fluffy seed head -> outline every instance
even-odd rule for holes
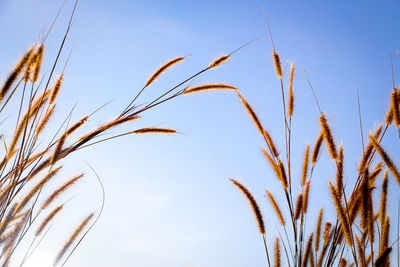
[[[61,74],[56,80],[56,81],[51,91],[50,100],[49,102],[50,104],[54,102],[56,99],[60,90],[64,77],[64,74]]]
[[[237,181],[233,179],[230,179],[233,184],[241,191],[249,202],[257,221],[258,225],[259,231],[261,234],[265,234],[265,229],[263,217],[258,205],[252,194],[250,192],[246,187]]]
[[[183,61],[186,58],[182,57],[177,57],[167,62],[157,69],[148,79],[145,84],[146,88],[148,86],[156,80],[161,74],[174,65],[178,63]]]
[[[326,119],[325,114],[322,114],[320,118],[320,123],[322,132],[328,148],[329,153],[332,159],[336,159],[337,157],[337,153],[336,148],[332,134],[329,126]]]
[[[231,56],[229,55],[224,55],[216,59],[209,64],[209,68],[213,68],[218,66],[224,63],[228,60],[229,60]]]
[[[273,50],[273,55],[275,67],[276,73],[279,78],[282,79],[282,71],[280,59],[278,54],[274,51]]]
[[[292,117],[293,113],[294,105],[294,101],[293,84],[295,68],[295,63],[292,63],[290,69],[289,83],[288,98],[288,112],[290,117]]]
[[[315,165],[318,159],[319,154],[321,147],[321,145],[323,141],[323,135],[322,130],[321,132],[314,146],[314,147],[311,160],[312,164]]]
[[[200,85],[186,88],[182,93],[186,95],[196,93],[211,90],[238,90],[237,88],[231,85],[225,84],[203,84],[205,85]]]
[[[133,131],[133,133],[138,134],[147,134],[151,133],[166,134],[172,134],[176,133],[176,130],[168,128],[161,128],[153,127],[149,127],[147,128],[143,128]]]
[[[276,213],[277,216],[282,226],[286,225],[285,224],[285,221],[283,217],[282,213],[279,207],[279,206],[273,196],[268,189],[267,191],[266,189],[267,196]]]

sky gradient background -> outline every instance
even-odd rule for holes
[[[176,56],[188,56],[187,60],[166,73],[145,92],[139,102],[146,102],[207,65],[214,59],[265,33],[266,28],[261,6],[265,7],[277,49],[283,63],[295,61],[297,68],[295,83],[295,113],[293,121],[293,176],[299,177],[305,143],[313,144],[318,136],[318,111],[302,70],[306,67],[323,111],[327,114],[338,144],[343,143],[345,150],[345,178],[349,187],[361,153],[361,144],[357,108],[357,89],[359,92],[365,133],[383,119],[392,87],[389,50],[393,53],[395,70],[399,70],[399,57],[395,53],[399,43],[398,31],[400,24],[398,13],[400,5],[397,1],[354,1],[350,3],[334,1],[120,1],[81,0],[61,62],[65,62],[69,50],[74,47],[56,113],[61,120],[76,102],[73,119],[77,120],[111,99],[113,102],[96,115],[84,129],[89,130],[119,113],[143,85],[151,73],[162,63]],[[76,186],[70,195],[77,194],[26,266],[51,266],[54,256],[75,226],[90,212],[99,210],[101,195],[100,187],[84,161],[88,161],[100,175],[104,183],[107,196],[103,215],[66,266],[167,266],[231,266],[266,266],[263,244],[247,202],[227,178],[234,177],[246,184],[262,206],[267,225],[267,235],[271,246],[279,228],[264,193],[266,188],[280,195],[280,187],[260,150],[262,141],[236,96],[229,92],[211,92],[197,95],[182,97],[148,112],[135,124],[126,125],[124,129],[135,129],[142,126],[159,126],[172,127],[183,133],[172,136],[127,136],[80,151],[67,160],[57,183],[75,173],[83,171],[87,173],[86,179]],[[279,80],[275,77],[270,39],[264,38],[237,52],[228,63],[195,79],[194,84],[206,82],[226,82],[238,87],[254,108],[282,151],[284,142]],[[62,2],[51,0],[7,0],[0,2],[0,73],[3,80],[14,62],[37,38],[43,27],[50,25]],[[332,210],[327,180],[334,178],[334,168],[324,148],[320,164],[316,170],[311,190],[309,226],[313,228],[319,208],[323,205]],[[45,64],[51,66],[65,29],[73,3],[69,0],[47,42]],[[400,155],[396,132],[391,129],[384,144],[392,155]],[[390,203],[390,209],[396,209],[397,186]],[[60,121],[55,120],[48,130],[56,129]]]

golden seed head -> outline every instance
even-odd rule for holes
[[[277,75],[281,80],[282,78],[282,71],[280,59],[278,54],[274,51],[273,50],[273,55],[275,67]]]
[[[209,64],[209,68],[214,68],[224,63],[228,60],[229,60],[231,56],[229,55],[224,55],[216,59]]]

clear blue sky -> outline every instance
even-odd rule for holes
[[[318,135],[318,111],[306,82],[302,67],[307,69],[320,103],[332,126],[334,135],[345,148],[345,179],[352,186],[355,165],[361,156],[361,146],[357,109],[357,89],[359,90],[364,126],[367,131],[383,118],[392,87],[388,50],[392,51],[397,82],[400,58],[395,52],[400,40],[398,33],[400,26],[398,12],[400,5],[397,1],[306,1],[128,1],[80,0],[71,33],[61,59],[64,63],[69,49],[74,47],[56,114],[60,119],[78,101],[74,119],[89,113],[110,99],[115,100],[90,121],[88,130],[118,113],[143,85],[147,78],[160,64],[176,56],[188,56],[187,61],[164,74],[143,96],[142,101],[146,102],[200,69],[219,56],[266,32],[261,6],[266,10],[278,52],[283,63],[296,61],[294,133],[293,139],[294,177],[300,177],[301,156],[306,143],[314,143]],[[184,135],[164,136],[130,136],[98,145],[76,154],[66,161],[60,180],[75,172],[86,171],[86,180],[74,188],[77,197],[70,202],[67,210],[56,223],[28,266],[50,266],[53,257],[76,224],[91,211],[99,209],[101,193],[98,184],[83,161],[88,161],[101,176],[106,188],[107,198],[103,215],[69,262],[68,266],[146,266],[200,266],[215,267],[266,266],[262,242],[248,204],[227,178],[234,177],[245,183],[254,194],[261,205],[267,224],[267,233],[271,246],[278,227],[271,208],[264,195],[265,188],[278,192],[279,185],[260,151],[262,141],[235,95],[228,92],[212,92],[177,99],[145,114],[141,121],[125,128],[130,129],[142,126],[163,126],[175,128]],[[241,50],[227,64],[201,76],[193,82],[226,82],[238,87],[260,115],[265,126],[283,151],[283,136],[279,82],[276,77],[271,57],[272,48],[269,39],[262,39]],[[63,1],[45,0],[7,0],[0,3],[0,71],[2,80],[19,55],[36,40],[43,26],[49,26]],[[332,210],[327,181],[334,178],[334,169],[324,150],[311,190],[310,227],[314,224],[318,210],[323,205]],[[69,0],[47,43],[46,66],[50,66],[60,43],[73,2]],[[391,131],[385,144],[391,154],[400,155],[395,133]]]

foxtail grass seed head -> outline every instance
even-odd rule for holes
[[[391,106],[387,114],[386,115],[385,121],[386,125],[389,125],[387,126],[391,125],[392,121],[393,123],[393,107]]]
[[[305,187],[303,200],[302,209],[302,214],[306,214],[308,206],[309,195],[310,185],[310,180],[308,180]]]
[[[382,229],[385,222],[386,216],[387,197],[388,191],[388,172],[386,169],[384,176],[381,193],[380,208],[379,214],[380,216],[380,222]]]
[[[24,82],[27,83],[31,80],[32,70],[34,66],[36,61],[36,57],[34,53],[31,53],[31,54],[27,62],[26,67],[25,73],[24,76]]]
[[[352,247],[352,238],[351,234],[350,225],[344,208],[341,202],[341,200],[334,186],[329,181],[329,185],[331,193],[332,198],[334,202],[334,206],[335,206],[341,223],[343,232],[345,236],[347,242],[350,247]]]
[[[61,210],[62,210],[63,206],[62,204],[51,211],[45,218],[40,225],[36,231],[35,235],[38,236],[41,234],[46,227],[55,217]]]
[[[359,258],[360,267],[367,267],[366,262],[364,246],[362,242],[359,238],[358,235],[355,235],[356,246]]]
[[[38,48],[35,55],[35,62],[32,75],[32,82],[36,82],[38,79],[40,72],[42,64],[44,51],[44,46],[42,43]]]
[[[158,68],[148,79],[145,84],[145,87],[149,86],[151,84],[163,73],[168,69],[173,66],[180,62],[181,62],[186,58],[184,57],[177,57],[167,62]]]
[[[16,213],[20,212],[26,205],[43,187],[46,184],[57,174],[62,167],[63,166],[60,166],[50,171],[24,196],[18,204],[16,208]]]
[[[224,55],[216,59],[209,64],[209,68],[214,68],[224,63],[229,60],[231,56],[229,55]]]
[[[234,179],[230,179],[233,184],[241,191],[249,202],[253,212],[255,216],[257,221],[260,234],[265,234],[265,229],[263,217],[258,205],[252,194],[250,192],[246,187]]]
[[[332,135],[331,130],[327,122],[325,114],[322,114],[320,118],[320,123],[322,132],[328,148],[329,153],[332,159],[336,159],[337,157],[336,144],[335,146],[334,140]]]
[[[75,228],[74,232],[70,235],[69,239],[65,242],[63,247],[59,252],[54,262],[54,265],[57,265],[60,261],[61,259],[68,249],[76,239],[86,226],[93,217],[94,215],[94,213],[92,213],[87,217]]]
[[[336,173],[336,179],[337,191],[339,194],[339,196],[341,196],[343,192],[343,163],[344,157],[343,146],[340,146],[339,150],[338,157],[336,160],[336,164],[337,168]]]
[[[278,166],[275,162],[272,157],[266,150],[267,149],[262,148],[262,151],[264,155],[267,159],[271,166],[276,176],[276,178],[277,178],[281,181],[280,175],[280,171]]]
[[[83,125],[85,123],[86,123],[89,117],[89,116],[86,115],[70,127],[67,129],[66,134],[68,136],[70,135]]]
[[[267,196],[270,202],[273,207],[278,218],[282,226],[286,225],[285,224],[285,220],[284,219],[280,208],[272,194],[271,194],[269,190],[266,190]]]
[[[392,249],[392,247],[387,247],[379,256],[376,260],[375,262],[375,266],[378,267],[390,266],[390,262],[389,264],[390,259],[389,254],[391,253]]]
[[[307,144],[304,154],[303,165],[302,172],[301,185],[303,186],[305,185],[308,174],[308,170],[309,156],[309,144]]]
[[[380,252],[381,252],[389,246],[389,242],[390,226],[391,224],[389,216],[387,216],[384,224],[381,230],[382,230],[382,235],[380,245]]]
[[[161,134],[172,134],[176,133],[176,130],[168,128],[164,128],[150,127],[146,127],[148,128],[143,128],[133,131],[133,133],[138,134],[154,134],[152,133]]]
[[[311,249],[313,240],[313,233],[311,233],[308,239],[306,246],[306,248],[304,253],[303,262],[302,266],[305,267],[307,267],[309,261],[310,253],[312,253]]]
[[[281,265],[281,256],[280,241],[278,237],[275,238],[274,251],[274,267],[280,267]]]
[[[35,48],[31,47],[27,51],[19,61],[9,75],[2,86],[0,90],[0,102],[2,101],[9,90],[19,75],[20,75],[32,54],[34,49]]]
[[[273,56],[275,67],[276,73],[280,80],[281,78],[282,80],[282,71],[280,59],[278,54],[274,51],[273,52]]]
[[[52,165],[56,163],[56,162],[59,158],[61,154],[67,135],[63,134],[58,141],[52,157],[51,159],[51,163]]]
[[[56,105],[54,103],[53,105],[49,107],[49,108],[44,115],[41,120],[40,120],[36,129],[36,134],[37,136],[42,132],[49,121],[51,117],[52,116]]]
[[[323,209],[321,208],[319,212],[318,220],[317,221],[316,231],[315,246],[315,251],[318,251],[319,249],[320,240],[321,230],[322,221],[323,213]]]
[[[286,190],[288,187],[288,183],[286,174],[285,167],[280,159],[278,159],[278,166],[280,177],[280,179],[282,183],[283,188]]]
[[[237,88],[231,85],[227,84],[217,83],[219,84],[207,84],[190,87],[186,88],[183,92],[183,94],[187,95],[190,94],[197,93],[210,90],[234,90],[234,91],[238,90]]]
[[[373,150],[373,146],[372,146],[371,142],[369,142],[366,148],[360,163],[358,171],[358,174],[361,175],[369,160]],[[375,131],[373,135],[375,139],[378,139],[379,135],[380,136],[382,129],[382,125],[380,125]]]
[[[326,222],[324,227],[323,236],[323,242],[325,243],[329,242],[331,235],[332,224],[330,222]]]
[[[396,127],[399,127],[400,125],[400,118],[399,103],[399,99],[398,94],[396,90],[396,88],[392,93],[391,97],[392,103],[392,110],[394,123]]]
[[[295,218],[297,221],[300,217],[301,211],[302,211],[303,201],[303,195],[304,194],[300,193],[297,198],[296,205],[295,214]]]
[[[264,134],[264,129],[257,115],[253,109],[244,97],[237,91],[237,94],[239,98],[243,104],[246,110],[250,116],[256,127],[263,136]]]
[[[294,101],[293,84],[295,68],[295,63],[292,63],[290,69],[289,82],[288,99],[288,112],[290,117],[292,117],[293,113],[294,105]]]
[[[52,104],[56,99],[60,90],[62,83],[64,79],[64,74],[61,74],[56,80],[56,81],[51,91],[50,99],[49,103]]]
[[[269,148],[274,156],[277,157],[279,156],[279,154],[277,150],[276,146],[272,138],[269,133],[266,129],[263,129],[263,134],[265,141],[266,141]]]
[[[375,149],[380,155],[387,166],[399,184],[400,186],[400,174],[397,168],[389,156],[379,143],[376,140],[373,136],[369,135],[369,138],[371,143]]]
[[[319,154],[323,140],[323,135],[322,130],[321,132],[314,146],[314,147],[311,159],[312,164],[315,165],[318,159]]]
[[[84,174],[80,174],[74,176],[64,183],[53,192],[46,200],[43,204],[42,203],[41,209],[45,209],[56,199],[64,192],[66,191],[79,180],[84,176]]]

